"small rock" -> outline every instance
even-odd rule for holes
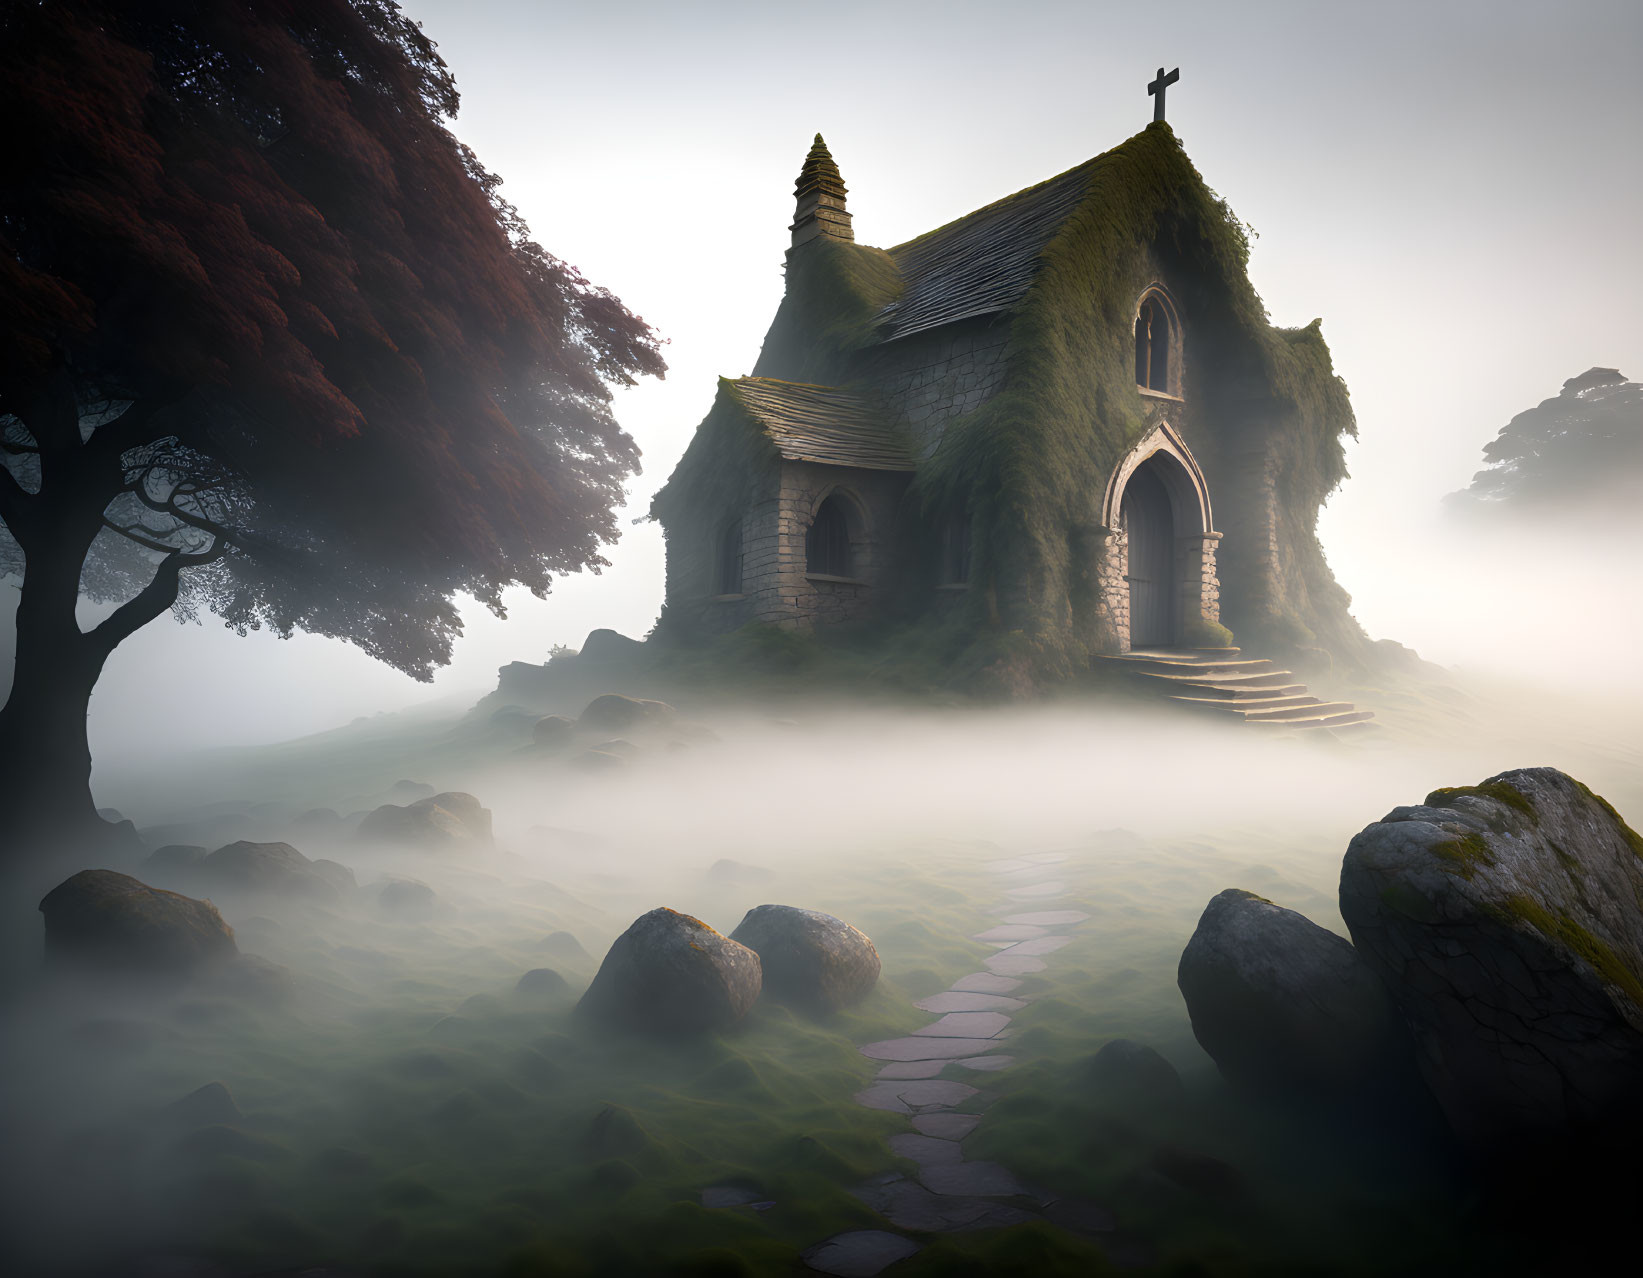
[[[576,730],[576,723],[565,716],[557,715],[550,715],[537,720],[532,731],[534,743],[543,748],[559,748],[569,744],[574,738]]]
[[[668,727],[677,717],[674,708],[663,702],[636,699],[612,693],[597,697],[586,707],[578,721],[580,727],[587,731],[621,733],[650,728],[655,729]]]
[[[564,977],[552,968],[539,968],[528,971],[522,975],[515,987],[515,992],[536,999],[550,999],[568,995],[569,987]]]
[[[666,1032],[686,1032],[728,1028],[746,1015],[759,995],[762,983],[760,958],[754,951],[726,937],[698,919],[667,908],[657,908],[638,918],[612,945],[578,1008],[606,1021],[633,1028]]]
[[[164,1116],[168,1122],[190,1128],[221,1124],[231,1124],[239,1122],[243,1116],[226,1086],[220,1082],[212,1082],[202,1086],[164,1109]]]
[[[825,1011],[836,1011],[861,1000],[872,990],[880,975],[880,959],[872,942],[857,929],[829,914],[788,906],[766,904],[751,909],[730,936],[760,955],[766,989],[775,997]]]
[[[45,919],[45,946],[48,962],[81,964],[115,973],[129,970],[177,975],[195,971],[207,964],[223,961],[238,953],[232,931],[213,904],[151,887],[132,877],[107,870],[84,870],[64,881],[45,896],[38,906]]]
[[[1126,1105],[1138,1101],[1152,1104],[1173,1103],[1185,1099],[1184,1085],[1174,1066],[1153,1048],[1125,1039],[1117,1039],[1108,1043],[1089,1060],[1089,1075],[1096,1085],[1111,1097]]]
[[[436,904],[436,895],[428,884],[413,879],[392,879],[383,885],[378,895],[378,903],[381,908],[396,914],[411,916],[424,916],[432,912]]]
[[[200,845],[170,844],[156,849],[142,863],[142,871],[158,876],[173,876],[186,873],[195,868],[207,855],[208,849]]]
[[[422,799],[406,806],[383,805],[366,816],[358,826],[357,837],[364,840],[410,845],[439,850],[455,850],[488,845],[492,842],[492,814],[473,795],[462,792],[445,792]]]
[[[343,817],[332,808],[322,807],[305,811],[292,820],[292,825],[299,831],[314,833],[324,833],[336,831],[343,825]]]
[[[743,884],[753,885],[768,882],[774,878],[773,873],[767,869],[747,864],[727,858],[720,858],[707,871],[706,877],[712,882],[726,885]]]
[[[566,961],[592,963],[592,957],[572,933],[560,930],[549,934],[540,941],[537,947],[552,956]]]

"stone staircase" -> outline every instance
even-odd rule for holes
[[[1372,730],[1373,711],[1357,709],[1351,702],[1325,701],[1309,695],[1307,687],[1270,660],[1242,658],[1240,648],[1211,648],[1147,649],[1099,658],[1125,672],[1141,686],[1182,709],[1277,730]]]

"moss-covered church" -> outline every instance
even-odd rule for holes
[[[1366,646],[1314,535],[1319,505],[1344,476],[1342,436],[1354,432],[1353,413],[1316,322],[1296,330],[1273,328],[1247,276],[1246,230],[1196,172],[1168,124],[1160,122],[1079,166],[888,251],[855,243],[841,174],[819,134],[798,178],[784,296],[751,376],[721,379],[716,400],[652,509],[667,535],[667,595],[659,636],[706,636],[756,621],[817,631],[843,624],[930,627],[957,653],[1011,655],[1044,674],[1069,673],[1098,653],[1226,643],[1228,627],[1244,642],[1355,659]]]

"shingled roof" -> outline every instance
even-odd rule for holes
[[[835,388],[783,381],[763,376],[723,380],[722,387],[760,426],[786,459],[860,468],[901,471],[914,471],[917,462],[876,401],[871,397]]]
[[[1038,269],[1041,253],[1084,197],[1096,158],[1058,176],[985,207],[889,251],[906,282],[901,298],[886,309],[879,340],[888,341],[964,319],[1006,310],[1025,295]]]

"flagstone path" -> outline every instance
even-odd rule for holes
[[[1002,921],[971,938],[997,950],[982,962],[987,970],[966,975],[946,990],[914,1004],[939,1018],[909,1036],[863,1045],[861,1054],[884,1063],[872,1085],[854,1096],[860,1105],[907,1115],[913,1130],[890,1138],[892,1152],[917,1164],[916,1178],[890,1173],[851,1191],[896,1228],[927,1233],[1004,1227],[1040,1218],[1087,1237],[1113,1231],[1112,1216],[1096,1204],[1060,1198],[1024,1184],[999,1163],[966,1159],[961,1143],[981,1121],[978,1112],[959,1113],[956,1107],[985,1108],[994,1095],[961,1080],[941,1077],[950,1065],[982,1075],[1008,1068],[1016,1059],[1009,1051],[1010,1020],[1028,1001],[1015,995],[1024,974],[1046,970],[1046,959],[1072,940],[1060,932],[1088,921],[1088,913],[1045,907],[1069,891],[1064,881],[1030,881],[1067,857],[1055,852],[993,861],[984,868],[1006,880]],[[803,1260],[810,1269],[842,1278],[869,1278],[922,1249],[917,1241],[889,1230],[857,1230],[838,1234],[804,1251]]]

